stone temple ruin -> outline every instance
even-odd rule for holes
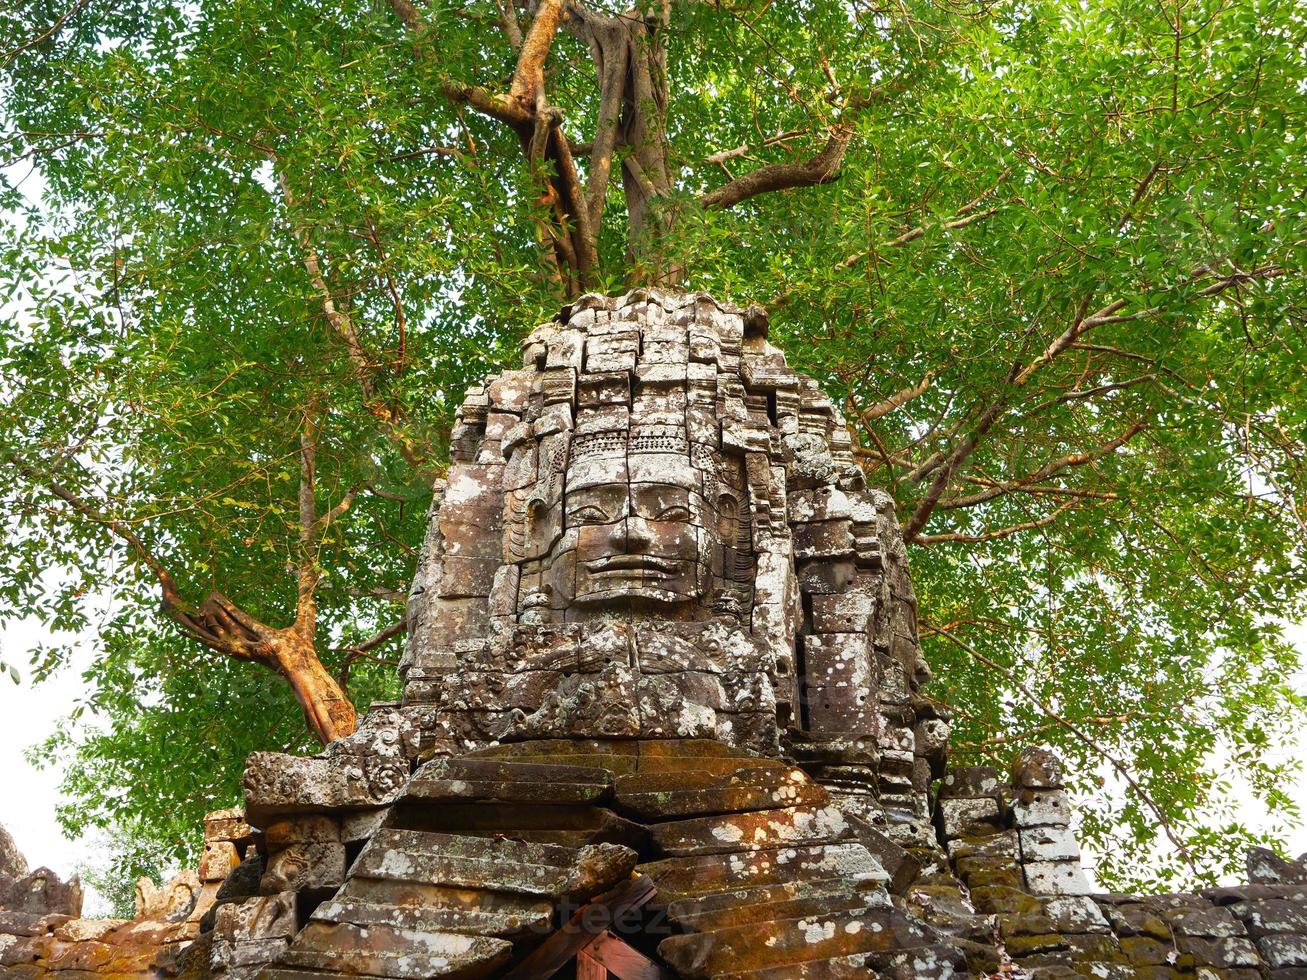
[[[912,585],[891,498],[865,485],[841,414],[813,380],[795,373],[768,340],[765,314],[722,305],[706,295],[640,290],[619,298],[586,295],[526,339],[524,364],[468,392],[452,434],[448,480],[437,492],[410,602],[403,702],[374,707],[356,734],[307,759],[263,752],[247,761],[245,811],[214,813],[206,825],[206,854],[189,901],[102,928],[38,909],[0,912],[0,961],[9,977],[153,975],[296,980],[337,977],[765,980],[882,977],[1307,978],[1307,867],[1254,851],[1248,886],[1163,896],[1095,894],[1082,871],[1058,761],[1041,749],[1021,752],[1009,773],[948,765],[948,712],[922,692],[930,674],[919,652]],[[132,932],[170,937],[134,966],[113,953]]]

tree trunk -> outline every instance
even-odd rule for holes
[[[598,236],[612,165],[618,161],[628,220],[628,257],[633,285],[676,285],[683,281],[686,270],[670,262],[664,252],[664,241],[674,216],[668,206],[672,184],[668,163],[665,118],[667,102],[666,52],[660,35],[666,25],[660,17],[632,9],[620,16],[603,16],[590,12],[580,14],[570,27],[589,43],[601,90],[600,110],[590,160],[589,184],[586,196],[590,233]]]
[[[335,679],[318,659],[313,643],[305,640],[293,629],[279,631],[277,638],[267,644],[270,663],[285,679],[300,704],[310,728],[324,745],[353,733],[357,724],[356,710]]]
[[[301,706],[308,726],[324,745],[353,733],[357,722],[356,710],[336,679],[328,672],[318,657],[312,632],[293,626],[280,629],[269,627],[250,616],[221,594],[214,592],[185,624],[202,643],[237,659],[252,661],[272,669],[285,679]]]

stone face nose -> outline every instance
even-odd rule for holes
[[[647,551],[652,542],[652,534],[647,522],[642,518],[634,516],[628,516],[625,521],[625,548],[628,553],[635,554],[641,554]]]

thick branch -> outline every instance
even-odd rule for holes
[[[916,384],[903,389],[893,394],[888,398],[876,404],[861,412],[859,416],[861,422],[865,425],[876,419],[900,408],[905,404],[925,393],[930,387],[936,372],[931,370],[926,372],[921,381]]]
[[[843,158],[856,132],[855,116],[859,111],[886,102],[906,89],[909,82],[903,78],[878,86],[869,92],[850,98],[844,106],[845,117],[830,128],[828,139],[823,149],[806,162],[764,165],[700,197],[701,206],[714,209],[728,208],[760,194],[797,187],[826,184],[837,178]]]
[[[702,196],[699,203],[705,208],[724,209],[761,194],[797,187],[821,185],[831,182],[838,176],[841,162],[855,132],[851,123],[841,123],[834,127],[823,149],[809,160],[798,163],[770,164],[757,168]]]
[[[535,103],[537,94],[544,91],[544,64],[558,30],[564,10],[564,0],[541,0],[519,50],[519,55],[509,94],[510,98],[525,104]]]
[[[183,599],[173,577],[160,560],[127,523],[109,516],[61,483],[40,473],[17,456],[9,455],[6,461],[35,485],[40,486],[67,504],[80,516],[103,527],[124,542],[135,557],[159,581],[162,597],[162,605],[165,612],[195,638],[211,646],[217,637],[201,637],[202,630],[193,617],[193,610]]]

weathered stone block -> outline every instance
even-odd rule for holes
[[[990,798],[963,798],[959,799],[942,799],[938,801],[936,815],[946,839],[951,840],[965,837],[982,836],[997,833],[1001,825],[1001,816],[997,800]]]
[[[1022,860],[1026,862],[1041,862],[1079,860],[1080,850],[1077,840],[1069,828],[1062,826],[1042,826],[1019,830],[1019,837]]]
[[[1062,789],[1065,784],[1062,763],[1050,749],[1026,747],[1020,750],[1014,758],[1010,777],[1012,786],[1021,789]]]
[[[81,914],[82,890],[80,879],[75,875],[67,882],[63,882],[56,873],[47,868],[41,867],[20,878],[0,877],[0,909],[40,914],[57,913],[75,917]]]
[[[1013,801],[1011,809],[1016,827],[1023,828],[1050,826],[1068,826],[1071,821],[1071,811],[1065,795],[1062,791],[1050,790],[1048,791],[1027,791],[1022,793]]]
[[[998,798],[1000,786],[996,769],[991,766],[954,767],[947,770],[940,782],[940,799],[956,799],[989,797]]]
[[[1272,969],[1307,968],[1307,936],[1300,934],[1277,933],[1265,935],[1256,940],[1257,946],[1267,963]]]
[[[434,801],[461,800],[480,800],[542,804],[594,804],[606,799],[612,792],[612,775],[605,769],[491,760],[460,759],[456,760],[433,760],[423,765],[414,776],[408,788],[407,799]]]
[[[269,856],[261,881],[260,889],[266,895],[274,895],[281,892],[314,889],[336,888],[344,881],[346,868],[346,853],[343,843],[318,841],[291,844]]]
[[[698,818],[655,825],[651,830],[651,839],[657,852],[670,856],[721,854],[780,846],[810,845],[837,841],[853,835],[848,818],[835,806],[803,806],[754,813]]]
[[[382,830],[370,841],[358,858],[352,873],[357,877],[402,880],[454,888],[483,888],[557,898],[567,896],[594,895],[628,875],[638,857],[630,848],[604,843],[576,849],[495,839],[398,830]]]
[[[1023,868],[1028,889],[1035,895],[1089,895],[1094,890],[1077,861],[1063,862],[1034,862],[1026,863]]]
[[[1242,920],[1251,935],[1255,937],[1276,933],[1298,933],[1307,935],[1307,905],[1301,902],[1282,899],[1273,899],[1257,902],[1237,903],[1229,911]]]
[[[252,838],[254,831],[246,821],[243,808],[236,807],[210,812],[204,817],[204,835],[206,841],[228,841],[240,847],[247,843]]]
[[[217,937],[233,943],[253,940],[272,939],[291,939],[298,928],[296,917],[296,892],[288,891],[271,895],[251,897],[241,902],[231,902],[218,907],[214,922],[214,932]]]
[[[198,874],[201,882],[212,882],[224,880],[240,863],[240,857],[234,844],[226,841],[207,841],[199,859]]]
[[[406,760],[372,756],[298,757],[277,753],[252,753],[247,761],[244,779],[247,809],[259,823],[267,823],[278,815],[308,811],[346,811],[387,805],[397,798],[408,780],[409,768]]]

